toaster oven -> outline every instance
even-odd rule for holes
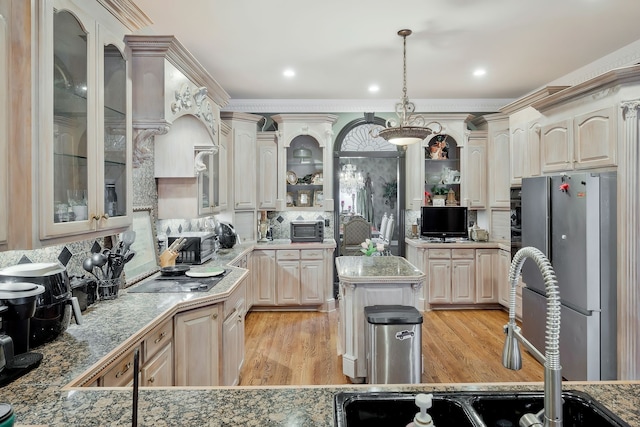
[[[292,243],[313,242],[322,242],[324,239],[324,220],[297,220],[295,221],[291,221],[290,230],[290,238]]]
[[[216,234],[211,232],[185,232],[174,236],[168,236],[168,247],[176,240],[180,238],[187,238],[186,242],[180,250],[176,259],[176,263],[181,264],[203,264],[212,258],[216,250]]]

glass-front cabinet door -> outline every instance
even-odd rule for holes
[[[41,129],[40,226],[40,239],[46,239],[76,234],[128,227],[132,206],[130,198],[131,188],[131,151],[130,84],[127,79],[128,69],[126,46],[120,37],[115,36],[104,26],[66,0],[48,0],[43,10],[44,30],[41,39],[43,46],[41,57],[43,86],[41,107],[42,123]],[[47,28],[52,31],[51,37],[47,37]]]
[[[196,156],[201,158],[202,163],[207,168],[198,172],[198,214],[201,215],[213,214],[219,205],[219,184],[220,180],[218,166],[218,150],[208,150],[199,152]]]

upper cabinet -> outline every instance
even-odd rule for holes
[[[40,35],[40,81],[42,86],[40,94],[39,111],[41,120],[39,153],[40,157],[39,186],[40,207],[39,236],[41,240],[82,233],[122,229],[130,224],[132,209],[131,155],[132,151],[130,66],[130,53],[122,39],[125,30],[93,13],[68,0],[49,0],[42,4],[41,16],[43,24]]]
[[[232,181],[233,210],[255,210],[257,203],[256,178],[257,180],[256,168],[257,164],[256,160],[257,148],[257,123],[264,117],[252,114],[233,112],[224,112],[221,117],[231,127],[230,143],[232,171],[233,183]]]
[[[338,116],[326,114],[280,114],[272,116],[273,121],[278,124],[278,143],[279,147],[278,172],[278,197],[276,205],[277,210],[317,210],[332,211],[334,205],[332,181],[323,177],[333,177],[333,154],[331,149],[333,138],[333,126]]]
[[[154,172],[158,187],[158,217],[162,219],[169,218],[192,218],[220,211],[220,194],[226,195],[226,191],[219,188],[227,184],[221,170],[221,157],[227,153],[220,153],[220,109],[228,103],[229,96],[190,53],[172,36],[127,35],[124,39],[132,52],[133,74],[133,118],[134,140],[133,161],[135,166],[143,162],[148,151],[143,148],[153,140]]]
[[[277,196],[278,168],[277,170],[278,155],[277,136],[275,132],[258,132],[257,137],[257,210],[275,210],[276,206]]]

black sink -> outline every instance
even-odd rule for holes
[[[432,417],[435,425],[439,427],[463,427],[467,426],[478,427],[501,427],[518,426],[520,418],[527,413],[536,413],[543,408],[543,392],[458,392],[456,393],[433,393],[433,407],[427,411]],[[414,415],[419,411],[415,404],[415,393],[395,392],[341,392],[336,394],[334,401],[336,427],[375,427],[379,426],[392,427],[404,427],[413,420]],[[563,392],[563,427],[631,427],[584,392],[575,391]]]
[[[497,426],[503,427],[512,426],[518,426],[519,419],[525,414],[538,412],[544,408],[544,397],[542,393],[513,393],[511,394],[494,394],[478,395],[471,398],[471,405],[486,425],[490,427]],[[574,392],[563,392],[563,427],[585,427],[628,426],[628,424],[621,420],[599,403],[595,401],[586,393]]]
[[[419,411],[415,404],[415,394],[394,392],[384,393],[345,393],[337,393],[335,401],[336,427],[406,427],[413,419],[415,415]],[[451,399],[446,396],[434,394],[432,408],[428,410],[436,426],[474,427],[478,425],[472,421],[467,410],[461,402]]]

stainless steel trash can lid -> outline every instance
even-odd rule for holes
[[[373,324],[382,324],[386,325],[403,324],[419,324],[423,323],[423,316],[415,307],[399,305],[376,305],[364,307],[364,312],[368,323]]]

